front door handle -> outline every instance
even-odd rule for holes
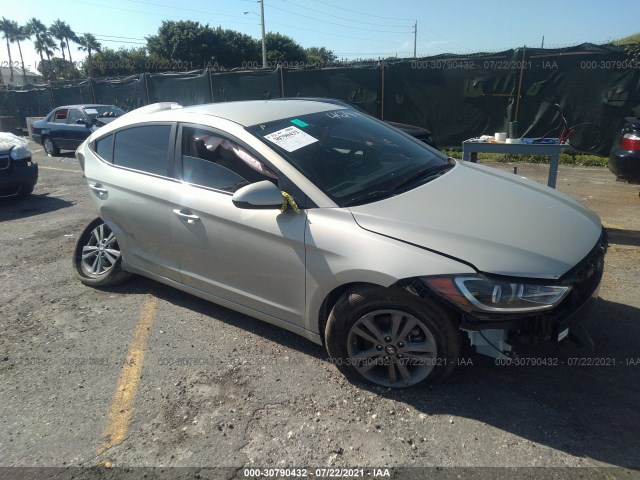
[[[201,219],[196,215],[185,213],[180,209],[173,209],[173,213],[175,214],[182,219],[186,220],[188,224],[189,223],[192,224]]]
[[[102,187],[102,185],[98,184],[89,184],[89,188],[99,195],[103,195],[108,193],[108,191],[107,189]]]

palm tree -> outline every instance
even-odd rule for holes
[[[34,46],[35,50],[39,53],[42,59],[43,52],[47,56],[47,60],[51,61],[51,56],[53,55],[55,50],[58,50],[58,46],[52,38],[48,33],[44,35],[39,39],[34,42]]]
[[[68,24],[66,22],[62,22],[63,24],[63,32],[66,43],[69,56],[69,62],[73,62],[71,54],[70,45],[71,41],[78,43],[78,37]]]
[[[28,36],[25,28],[19,25],[14,21],[12,21],[13,27],[13,36],[11,40],[16,42],[18,46],[21,61],[21,65],[23,77],[23,84],[27,83],[26,77],[26,73],[23,56],[22,54],[20,42],[22,40],[27,40]]]
[[[93,77],[92,76],[92,51],[101,52],[101,45],[93,34],[89,33],[86,33],[78,39],[80,46],[78,49],[83,51],[87,51],[89,64],[88,70],[89,78]]]
[[[53,22],[53,23],[49,28],[49,33],[60,42],[60,49],[62,53],[63,60],[66,60],[65,51],[66,44],[65,41],[65,29],[66,23],[58,19]]]
[[[3,17],[0,21],[0,32],[3,32],[3,37],[6,41],[7,50],[9,59],[10,77],[10,82],[8,83],[13,83],[14,78],[13,75],[13,65],[10,48],[10,40],[14,33],[13,31],[15,22],[12,21]]]
[[[45,25],[39,20],[33,17],[25,24],[26,34],[30,37],[35,37],[34,44],[35,49],[39,54],[41,62],[44,61],[43,54],[45,49],[43,48],[38,49],[37,45],[43,46],[43,36],[48,35],[48,31]]]

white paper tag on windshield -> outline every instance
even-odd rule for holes
[[[294,126],[290,126],[265,136],[265,138],[275,144],[289,152],[292,152],[318,141],[319,140]]]
[[[98,111],[96,109],[88,108],[90,109],[85,109],[85,112],[88,114],[98,114]]]

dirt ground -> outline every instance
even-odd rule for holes
[[[306,467],[316,476],[330,476],[316,467],[430,467],[433,474],[472,477],[480,472],[496,478],[502,470],[455,470],[446,467],[554,467],[546,470],[524,470],[531,479],[545,472],[554,478],[639,478],[640,459],[640,187],[617,182],[605,168],[560,167],[557,187],[599,214],[611,235],[600,299],[585,323],[596,345],[593,353],[575,347],[537,346],[535,356],[559,359],[555,365],[504,366],[470,351],[463,354],[466,361],[446,384],[396,391],[351,384],[327,361],[326,351],[296,335],[140,277],[114,289],[98,290],[83,286],[73,276],[71,254],[80,231],[94,217],[85,180],[71,152],[50,159],[34,144],[41,177],[33,194],[25,199],[0,202],[0,467],[222,467],[213,476],[249,478],[247,468]],[[146,322],[144,350],[137,352],[134,385],[121,388],[135,336],[142,321]],[[547,165],[518,164],[518,174],[546,183]],[[421,469],[391,470],[396,477],[425,478]],[[130,403],[114,413],[119,388]],[[0,478],[16,478],[22,470],[0,468]],[[496,164],[496,168],[512,170],[514,165]]]

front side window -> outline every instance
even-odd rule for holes
[[[67,123],[70,124],[76,124],[77,120],[84,120],[84,118],[80,110],[76,109],[73,109],[69,110]]]
[[[395,195],[424,183],[452,167],[446,156],[416,140],[370,117],[352,109],[340,109],[293,117],[248,127],[247,130],[275,150],[301,172],[340,206],[351,206]]]
[[[192,184],[229,192],[233,192],[246,185],[264,180],[270,180],[277,183],[277,176],[275,172],[254,155],[234,141],[224,137],[212,131],[193,127],[182,127],[182,181]]]
[[[113,153],[113,163],[118,166],[126,167],[148,173],[164,176],[168,176],[168,167],[171,125],[145,125],[133,127],[118,131],[115,134]],[[109,148],[105,144],[105,149]]]

